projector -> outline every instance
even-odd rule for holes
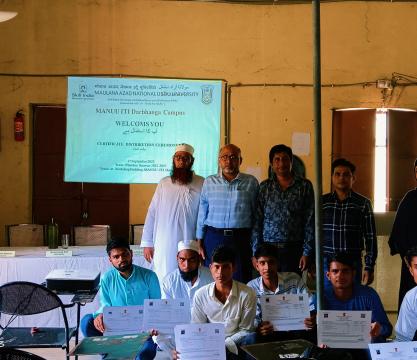
[[[50,289],[55,291],[70,292],[72,293],[82,291],[90,291],[94,290],[98,287],[100,278],[100,272],[94,272],[83,270],[77,270],[57,269],[50,272],[45,278],[46,282],[46,287]]]

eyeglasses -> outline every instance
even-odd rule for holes
[[[223,156],[219,156],[219,160],[220,158],[223,161],[228,161],[226,160],[235,161],[239,159],[240,159],[240,157],[235,155],[221,155]]]
[[[182,161],[187,162],[191,161],[191,157],[190,156],[174,155],[173,158],[177,161]]]

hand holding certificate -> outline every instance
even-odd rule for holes
[[[283,295],[267,295],[259,297],[262,311],[262,319],[265,321],[269,321],[273,326],[275,331],[303,330],[307,328],[304,323],[305,318],[310,318],[308,294],[287,294]]]
[[[135,334],[139,333],[143,331],[143,306],[122,306],[104,307],[103,312],[103,318],[105,330],[103,335],[107,336],[120,335]]]
[[[318,314],[318,344],[324,344],[330,347],[335,348],[366,349],[371,341],[371,337],[370,333],[371,329],[371,311],[333,311],[321,310]]]
[[[143,325],[145,330],[153,329],[157,329],[160,334],[174,334],[174,329],[175,325],[182,324],[190,322],[190,307],[189,302],[182,299],[161,299],[156,300],[145,299],[144,304],[144,312]]]
[[[226,359],[225,344],[224,345],[225,334],[224,325],[219,323],[205,323],[203,324],[195,324],[179,325],[175,326],[175,335],[176,349],[180,355],[180,360],[210,359],[211,360],[222,360]]]

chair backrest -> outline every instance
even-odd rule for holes
[[[0,359],[3,360],[46,360],[44,358],[34,354],[24,351],[17,349],[3,347],[1,348],[0,349]]]
[[[52,310],[59,307],[63,309],[63,304],[59,297],[53,292],[47,288],[41,285],[29,282],[19,281],[11,282],[0,286],[0,313],[19,316],[37,314]]]
[[[87,226],[73,226],[73,236],[74,242],[76,246],[83,245],[106,245],[109,240],[111,236],[110,229],[110,225],[89,225]]]
[[[143,232],[144,224],[132,224],[131,227],[131,240],[132,244],[139,245],[140,245],[142,237]]]
[[[8,241],[8,245],[12,247],[21,246],[44,246],[44,229],[43,225],[35,224],[17,224],[15,225],[6,225],[6,232]]]

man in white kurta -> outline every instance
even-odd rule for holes
[[[198,242],[194,240],[190,240],[188,241],[181,241],[178,243],[177,264],[178,268],[167,275],[161,283],[161,291],[163,299],[184,299],[189,302],[191,308],[193,304],[193,299],[195,294],[198,289],[213,282],[213,279],[210,270],[200,264],[199,246]]]
[[[161,180],[157,187],[150,205],[145,221],[141,244],[144,249],[144,257],[149,262],[153,262],[153,269],[156,273],[160,282],[161,282],[167,274],[177,268],[177,252],[178,242],[185,239],[194,239],[195,235],[200,195],[203,182],[203,178],[193,173],[191,169],[194,161],[193,155],[194,149],[189,144],[179,144],[176,149],[173,159],[173,168],[171,176],[166,177]]]

